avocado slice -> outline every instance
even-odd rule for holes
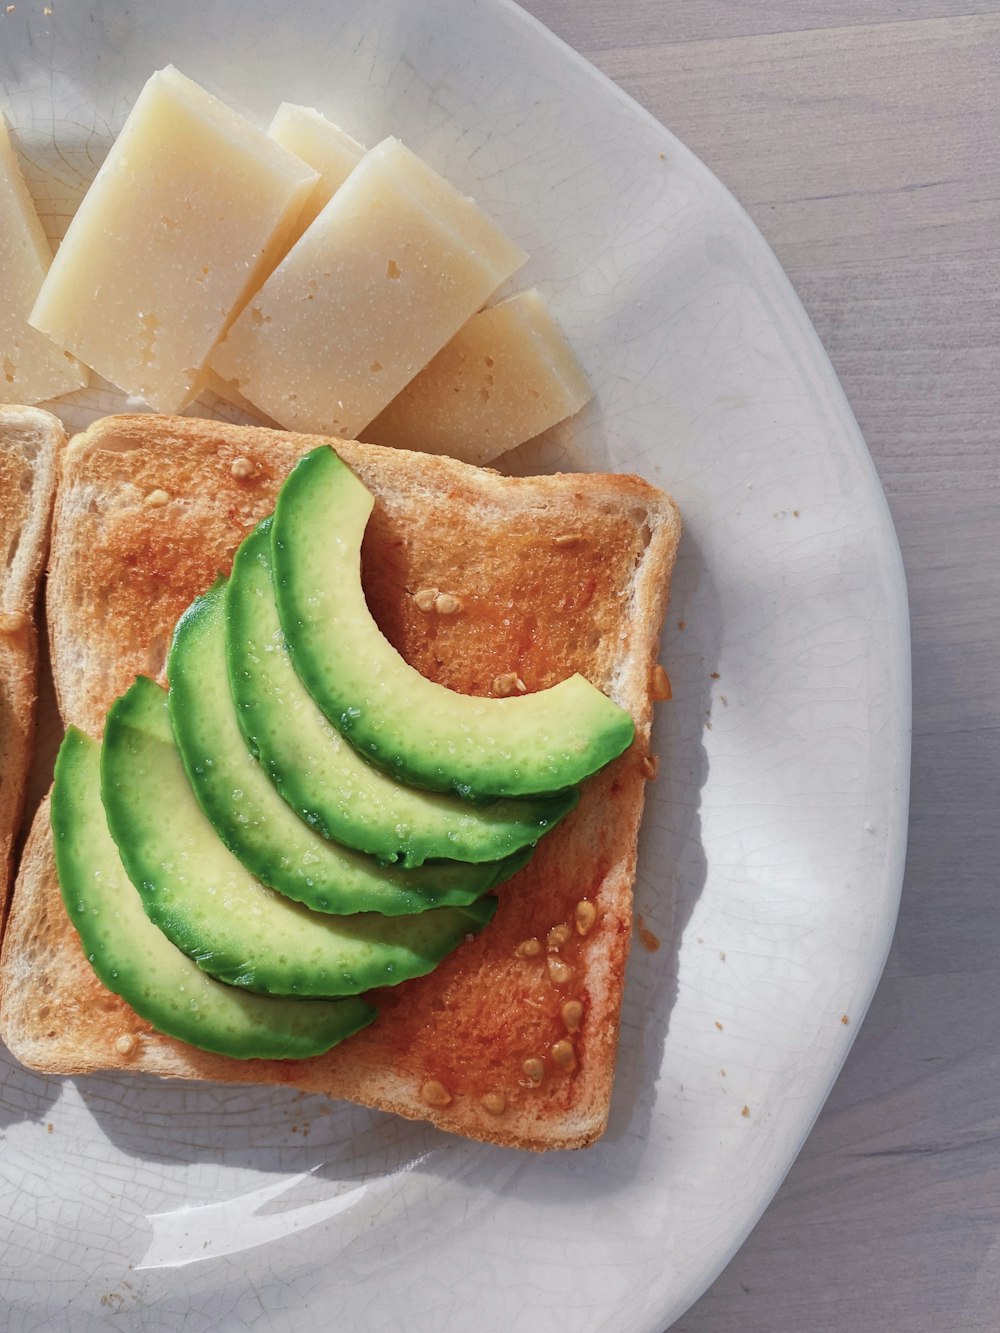
[[[374,500],[365,487],[329,446],[322,445],[299,461],[279,492],[273,524],[272,546],[277,604],[294,667],[325,715],[361,753],[403,781],[434,791],[456,791],[462,797],[521,796],[555,791],[579,783],[626,749],[634,735],[633,718],[578,674],[546,690],[511,698],[483,698],[459,694],[427,679],[407,664],[380,632],[367,607],[360,578],[361,543]]]
[[[343,917],[317,914],[264,886],[248,872],[219,839],[192,792],[172,736],[166,694],[151,680],[141,677],[112,705],[107,718],[101,763],[102,795],[108,824],[127,874],[141,894],[147,915],[185,953],[218,980],[268,994],[331,997],[353,994],[427,973],[468,934],[477,932],[491,919],[497,900],[485,898],[464,908],[437,908],[415,915],[393,918],[369,913]]]
[[[236,554],[227,597],[227,630],[231,686],[241,728],[251,748],[285,800],[325,837],[388,861],[400,859],[406,867],[418,866],[427,859],[440,857],[472,862],[493,861],[534,843],[578,803],[578,794],[573,788],[542,800],[504,801],[477,807],[452,795],[440,795],[407,787],[365,760],[325,718],[296,673],[287,652],[275,601],[271,573],[270,519],[266,519],[244,541]]]
[[[99,744],[71,726],[64,739],[56,763],[51,815],[58,879],[66,909],[81,938],[83,948],[100,981],[161,1032],[207,1051],[243,1059],[299,1059],[321,1054],[375,1019],[377,1011],[363,999],[307,1000],[262,996],[222,984],[208,976],[145,917],[141,898],[129,880],[109,831],[101,799]]]
[[[416,913],[433,907],[470,904],[526,864],[532,850],[521,851],[503,861],[473,865],[453,861],[430,863],[410,871],[390,867],[327,840],[300,818],[284,800],[248,748],[239,725],[228,678],[225,612],[227,580],[220,579],[184,613],[176,628],[168,660],[169,708],[174,737],[195,796],[223,842],[251,873],[271,887],[317,911],[332,913],[378,912],[386,916]]]

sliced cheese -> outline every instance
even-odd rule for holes
[[[559,328],[537,292],[530,289],[475,315],[364,431],[365,440],[450,456],[478,464],[485,463],[578,411],[594,393]]]
[[[86,386],[89,377],[85,368],[44,335],[28,325],[28,317],[52,261],[51,251],[24,180],[5,123],[0,114],[0,403],[36,404]]]
[[[293,233],[293,243],[316,218],[364,155],[365,147],[314,109],[282,102],[273,118],[268,133],[274,140],[299,157],[319,174],[319,179],[301,212]]]
[[[235,311],[266,275],[283,251],[285,239],[318,179],[313,169],[170,66],[149,79],[69,228],[31,314],[31,323],[121,388],[165,413],[181,409],[196,395],[201,367]]]
[[[395,139],[389,138],[365,155],[319,216],[249,304],[212,357],[213,368],[266,413],[288,428],[353,437],[417,374],[527,256],[469,199],[465,198]]]

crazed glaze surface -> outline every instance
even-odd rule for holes
[[[686,524],[664,644],[674,701],[658,706],[659,781],[650,786],[635,896],[655,952],[636,942],[630,964],[615,1098],[607,1137],[590,1151],[539,1158],[463,1142],[397,1119],[278,1090],[167,1084],[118,1076],[61,1082],[30,1075],[2,1056],[4,1302],[9,1328],[103,1328],[116,1311],[129,1328],[206,1329],[389,1329],[660,1330],[704,1289],[765,1207],[820,1108],[870,998],[890,940],[902,867],[908,758],[909,690],[905,592],[893,533],[869,457],[823,351],[773,256],[727,192],[670,135],[520,12],[502,3],[303,3],[283,12],[259,0],[182,3],[0,12],[0,95],[49,234],[58,236],[148,73],[169,61],[265,123],[283,98],[317,106],[366,143],[393,131],[489,210],[533,257],[518,279],[542,290],[597,387],[597,402],[512,461],[517,468],[633,469],[676,495]],[[121,395],[101,387],[55,406],[73,427],[124,406]]]

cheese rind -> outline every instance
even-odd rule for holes
[[[353,437],[411,380],[527,257],[471,200],[464,197],[395,139],[388,139],[367,153],[305,234],[256,295],[212,356],[212,367],[266,413],[290,429]]]
[[[593,396],[593,390],[555,320],[533,288],[476,314],[363,432],[365,439],[377,443],[450,456],[477,464],[485,463],[579,411]]]
[[[69,228],[31,313],[30,322],[126,392],[143,398],[160,413],[180,410],[196,395],[201,367],[242,301],[253,292],[282,253],[286,237],[318,178],[311,168],[171,66],[150,77]]]
[[[0,113],[0,403],[32,405],[85,387],[89,378],[87,370],[44,335],[30,326],[27,319],[52,261],[52,253],[25,182],[3,117]]]
[[[319,174],[319,179],[301,212],[292,234],[291,243],[297,240],[323,209],[365,154],[365,147],[314,109],[285,102],[281,104],[273,117],[268,133],[270,137],[300,158]]]

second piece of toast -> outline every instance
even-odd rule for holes
[[[334,440],[335,447],[377,498],[363,549],[363,582],[372,612],[391,641],[423,674],[467,694],[540,689],[578,670],[634,714],[637,738],[628,751],[585,785],[579,807],[541,844],[531,864],[501,888],[496,920],[429,975],[375,994],[379,1021],[322,1057],[296,1062],[239,1061],[203,1053],[157,1033],[100,985],[88,967],[58,895],[45,807],[35,822],[22,865],[0,979],[2,1036],[20,1060],[43,1071],[67,1073],[123,1067],[170,1076],[292,1085],[419,1118],[475,1138],[526,1148],[582,1146],[600,1135],[607,1120],[631,922],[631,895],[651,717],[650,692],[679,530],[677,511],[669,497],[635,477],[578,474],[514,479],[441,458]],[[48,601],[55,683],[64,720],[98,737],[107,707],[139,672],[160,676],[175,619],[229,565],[238,542],[271,507],[281,482],[297,458],[320,442],[314,437],[179,418],[123,417],[100,421],[68,448],[56,509]]]
[[[46,555],[59,452],[66,437],[59,419],[39,408],[0,405],[0,640],[0,932],[4,926],[15,842],[19,828],[34,734],[37,693],[38,643],[35,615],[38,584]]]

